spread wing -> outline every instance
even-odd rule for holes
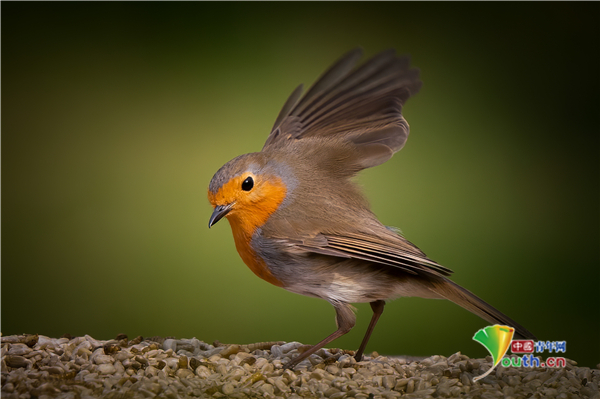
[[[315,237],[300,239],[285,239],[286,243],[298,251],[305,251],[336,257],[358,259],[383,265],[399,268],[411,274],[417,274],[424,272],[445,276],[452,274],[451,270],[427,258],[425,254],[408,241],[398,235],[392,240],[385,239],[362,233],[351,233],[343,235],[329,234],[320,234]]]
[[[343,137],[345,141],[354,143],[359,148],[363,166],[369,167],[378,165],[388,160],[392,155],[403,147],[408,137],[409,127],[401,113],[404,102],[421,87],[418,70],[409,68],[409,60],[408,56],[396,57],[394,50],[387,50],[373,57],[358,68],[352,70],[362,54],[362,49],[354,49],[345,55],[324,73],[302,98],[302,85],[298,86],[285,103],[262,150],[280,146],[287,141],[319,136],[330,136]]]

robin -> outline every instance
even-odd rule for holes
[[[403,147],[409,134],[409,127],[401,112],[403,104],[422,87],[418,69],[410,68],[408,56],[396,57],[394,50],[383,51],[355,69],[363,51],[355,49],[346,54],[325,72],[303,97],[301,85],[291,94],[279,114],[262,150],[236,157],[218,170],[209,184],[208,197],[214,209],[209,221],[209,228],[226,216],[231,226],[237,251],[247,266],[263,280],[292,292],[326,300],[335,307],[337,330],[317,344],[286,364],[285,368],[292,368],[318,350],[351,330],[357,321],[352,303],[370,302],[373,316],[355,357],[360,362],[372,332],[384,309],[385,301],[400,297],[414,296],[425,298],[448,299],[493,324],[497,323],[514,327],[516,336],[534,338],[532,333],[447,277],[452,271],[430,259],[418,248],[402,236],[397,229],[383,225],[371,211],[366,199],[351,179],[361,170],[382,164]]]

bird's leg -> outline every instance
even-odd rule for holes
[[[349,332],[354,326],[356,321],[356,317],[350,304],[337,302],[336,303],[332,303],[336,312],[336,318],[337,330],[323,340],[284,365],[284,369],[292,369],[301,362],[320,349],[329,343]]]
[[[355,355],[355,358],[357,362],[362,360],[362,357],[367,344],[373,331],[375,326],[384,310],[385,302],[382,300],[378,300],[369,303],[373,311],[373,315],[365,335],[362,341],[358,350]]]

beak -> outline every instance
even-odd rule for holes
[[[230,203],[230,204],[223,205],[219,205],[215,207],[213,212],[209,220],[209,226],[208,224],[209,229],[211,227],[230,212],[232,207],[234,203]]]

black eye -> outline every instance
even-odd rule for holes
[[[249,191],[253,188],[254,182],[252,178],[253,177],[247,177],[244,181],[241,186],[242,190],[247,191]]]

